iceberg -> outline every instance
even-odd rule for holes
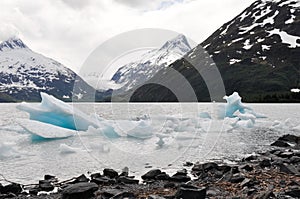
[[[220,105],[219,110],[219,116],[220,118],[231,117],[237,117],[233,114],[236,113],[238,111],[241,113],[245,113],[247,109],[248,110],[252,111],[252,109],[251,108],[246,106],[241,102],[241,98],[237,92],[234,92],[232,95],[228,96],[224,96],[224,99],[228,102],[224,105]]]
[[[23,129],[32,135],[32,140],[35,141],[40,141],[46,139],[61,139],[71,137],[77,134],[77,131],[68,129],[46,123],[25,119],[18,119],[17,122]]]
[[[24,102],[17,106],[18,109],[26,112],[30,114],[30,119],[42,122],[69,129],[75,130],[86,131],[89,126],[98,127],[98,120],[74,108],[70,105],[59,100],[52,96],[45,93],[40,93],[42,99],[41,103],[37,104],[32,104]]]

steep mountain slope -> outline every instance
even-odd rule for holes
[[[237,91],[242,95],[245,101],[250,101],[254,102],[261,101],[267,102],[286,101],[295,101],[299,100],[299,94],[290,92],[294,88],[300,88],[300,4],[299,0],[258,0],[235,18],[229,22],[225,24],[208,38],[208,39],[188,53],[186,57],[170,65],[171,68],[175,69],[185,76],[195,90],[199,101],[206,101],[210,100],[206,86],[200,75],[194,75],[198,72],[188,63],[184,60],[190,60],[194,63],[199,59],[203,58],[202,53],[203,48],[207,51],[215,62],[222,76],[227,94]],[[155,85],[146,85],[145,87],[137,90],[132,98],[133,101],[176,101],[175,95],[170,97],[165,95],[165,88]]]
[[[130,89],[143,83],[154,76],[157,72],[164,68],[168,66],[176,60],[182,58],[187,52],[191,50],[190,44],[188,43],[187,38],[183,35],[179,35],[173,39],[168,41],[159,49],[152,50],[142,55],[142,57],[138,60],[125,65],[120,68],[114,75],[112,79],[115,83],[122,86],[119,92],[123,91],[127,91]]]
[[[72,71],[56,61],[34,52],[30,49],[18,38],[13,37],[5,41],[0,44],[0,101],[39,101],[40,97],[39,92],[46,92],[60,99],[67,101],[74,99],[86,99],[85,93],[87,93],[94,90]],[[76,80],[76,87],[74,90],[73,87]]]

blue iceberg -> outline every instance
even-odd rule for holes
[[[74,107],[61,101],[52,96],[45,93],[40,93],[42,99],[41,103],[37,104],[23,103],[17,106],[18,109],[29,113],[30,119],[50,124],[64,128],[75,130],[84,131],[88,130],[88,127],[91,126],[98,128],[98,120],[95,119],[84,113],[79,110],[72,108]]]

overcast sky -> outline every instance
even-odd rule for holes
[[[89,54],[100,44],[110,38],[125,31],[128,31],[139,28],[158,28],[169,29],[184,34],[199,44],[222,25],[240,13],[251,4],[255,0],[0,0],[0,41],[17,34],[31,49],[61,62],[77,72]]]

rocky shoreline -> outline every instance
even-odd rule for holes
[[[164,172],[158,169],[151,170],[142,176],[142,182],[129,175],[129,168],[124,168],[121,174],[112,169],[107,168],[100,173],[94,173],[89,176],[82,175],[60,183],[55,176],[47,175],[35,185],[20,185],[12,182],[5,186],[0,185],[0,199],[12,198],[13,199],[23,199],[27,198],[38,199],[116,199],[130,198],[157,199],[178,199],[176,198],[189,199],[222,198],[251,198],[256,199],[279,198],[300,198],[300,137],[293,135],[284,135],[271,145],[275,148],[274,149],[246,157],[235,165],[218,164],[214,162],[209,162],[201,164],[188,162],[184,165],[187,169],[183,169],[171,176]],[[194,175],[195,179],[191,179],[190,175]]]

